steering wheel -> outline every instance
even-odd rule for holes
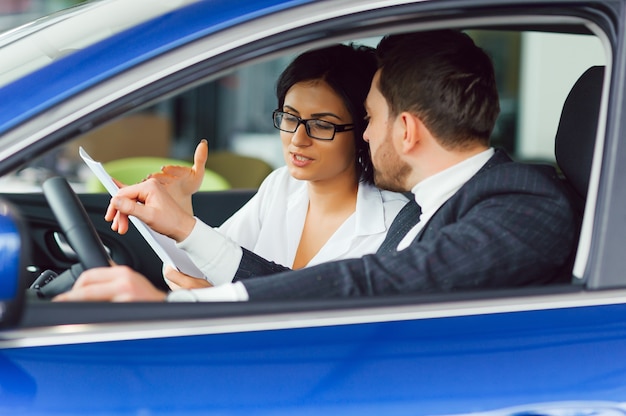
[[[102,242],[77,195],[72,189],[66,179],[62,177],[54,177],[45,181],[43,185],[43,192],[59,224],[69,243],[76,253],[84,269],[110,266],[112,261],[105,249]]]

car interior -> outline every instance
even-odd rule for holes
[[[137,156],[189,163],[198,140],[208,138],[212,154],[207,164],[208,186],[193,197],[196,216],[216,227],[249,200],[264,177],[272,170],[282,165],[280,144],[271,122],[271,111],[275,108],[274,80],[293,56],[311,45],[300,45],[264,58],[241,64],[232,72],[207,73],[204,81],[197,80],[176,91],[169,91],[158,99],[152,98],[122,115],[112,109],[108,120],[85,134],[65,138],[64,144],[21,166],[0,182],[0,197],[19,207],[31,237],[31,258],[25,279],[30,285],[46,271],[59,274],[72,268],[79,260],[74,250],[67,249],[67,241],[42,190],[42,183],[51,177],[62,176],[71,184],[108,253],[115,262],[128,265],[150,278],[157,288],[167,289],[161,274],[161,262],[135,228],[123,236],[116,235],[103,217],[110,196],[97,185],[77,154],[80,145],[95,159],[111,166],[131,160],[130,166],[138,167]],[[492,57],[497,73],[502,112],[494,132],[493,145],[507,150],[517,161],[553,164],[559,168],[565,181],[579,197],[581,219],[584,212],[600,115],[608,59],[602,41],[585,27],[577,24],[570,27],[494,28],[471,27],[466,30]],[[504,297],[530,293],[557,293],[580,290],[580,284],[566,287],[518,288],[507,290],[371,299],[329,300],[238,305],[210,304],[145,305],[53,304],[46,299],[29,298],[21,326],[28,327],[62,322],[67,323],[173,319],[207,316],[214,317],[329,308],[375,307],[401,303],[435,302],[496,296]],[[353,41],[374,46],[380,37],[360,37]],[[573,276],[574,283],[585,283]],[[137,178],[151,173],[142,171]]]
[[[578,197],[580,213],[582,215],[589,185],[589,181],[598,125],[598,120],[602,94],[602,87],[604,80],[604,66],[593,66],[584,72],[573,86],[564,103],[555,140],[555,155],[556,161],[564,176],[564,182],[571,186]]]

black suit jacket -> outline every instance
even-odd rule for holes
[[[288,269],[265,260],[246,250],[235,278],[243,282],[251,299],[283,299],[401,294],[416,292],[449,291],[489,287],[507,287],[555,282],[569,275],[563,272],[570,269],[579,229],[579,218],[575,213],[570,195],[552,167],[515,163],[502,151],[496,151],[493,157],[437,211],[409,247],[401,251],[395,249],[401,238],[411,227],[405,227],[399,232],[390,232],[378,253],[359,258],[331,262],[295,271],[282,272]],[[402,225],[403,215],[399,214],[391,227]]]

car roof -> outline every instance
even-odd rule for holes
[[[160,8],[156,16],[153,5],[142,7],[130,7],[134,4],[142,6],[147,0],[103,0],[70,9],[47,19],[23,26],[0,37],[0,56],[3,49],[16,44],[27,45],[35,43],[46,54],[45,34],[60,28],[66,40],[80,36],[85,30],[84,25],[74,24],[80,20],[92,20],[100,16],[104,6],[124,3],[123,10],[134,10],[136,14],[127,21],[125,28],[104,27],[110,32],[93,43],[52,59],[46,64],[23,76],[17,77],[2,86],[2,73],[0,76],[0,135],[33,116],[76,94],[104,80],[166,52],[218,31],[273,12],[311,2],[311,0],[267,0],[239,1],[235,8],[229,0],[212,0],[165,2],[168,6]],[[2,62],[11,62],[11,56],[2,57]],[[20,100],[16,102],[10,99],[20,95]],[[145,9],[153,11],[140,12]]]

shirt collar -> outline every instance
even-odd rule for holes
[[[386,230],[383,198],[379,189],[372,185],[360,182],[358,188],[355,214],[356,218],[356,226],[355,231],[357,235],[370,235],[380,233]]]
[[[385,210],[383,196],[381,190],[373,185],[362,182],[359,182],[358,187],[355,213],[345,221],[354,220],[355,228],[354,232],[356,236],[366,236],[385,232],[387,227],[385,221]],[[288,212],[306,213],[306,207],[309,202],[307,187],[303,180],[303,186],[299,187],[292,195],[288,202]],[[304,215],[302,218],[302,224],[304,224]]]
[[[412,192],[418,205],[422,208],[422,213],[421,220],[426,220],[453,195],[473,176],[477,173],[488,160],[492,157],[495,151],[492,147],[482,152],[423,180],[413,187]]]

